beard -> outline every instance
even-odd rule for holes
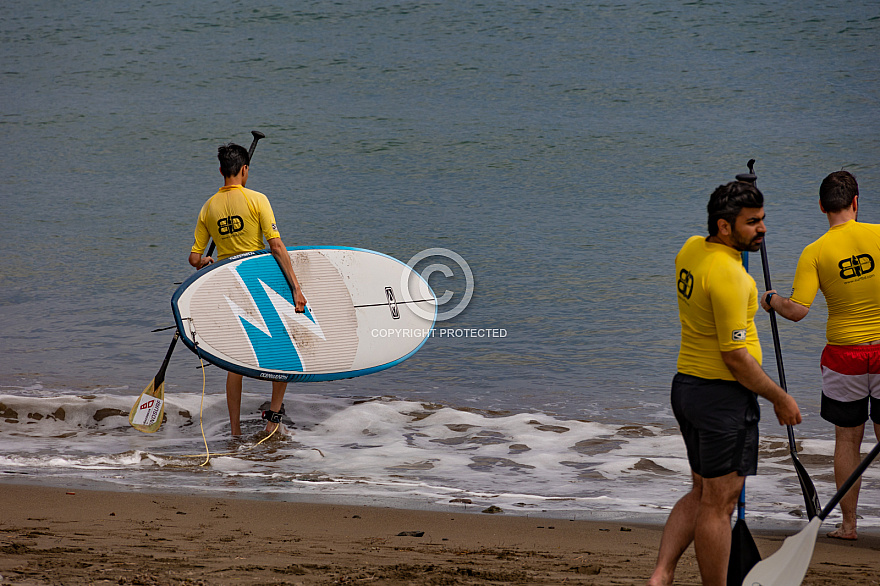
[[[735,232],[731,236],[731,242],[735,250],[742,252],[756,252],[760,250],[761,243],[764,236],[763,234],[757,235],[750,239],[741,236]]]

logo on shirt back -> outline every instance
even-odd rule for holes
[[[844,280],[862,276],[873,271],[875,267],[874,259],[868,254],[862,254],[858,255],[854,255],[839,262],[840,276]]]
[[[243,230],[244,226],[243,217],[237,216],[229,216],[221,218],[217,221],[218,229],[220,235],[228,235]]]
[[[689,300],[693,292],[694,280],[694,276],[685,269],[682,269],[679,274],[677,286],[679,293]]]

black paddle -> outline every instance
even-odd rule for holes
[[[796,445],[792,425],[786,425],[791,457],[799,480],[804,497],[806,511],[809,519],[814,517],[822,510],[816,489],[806,470],[798,458]],[[769,313],[771,325],[780,386],[788,393],[784,370],[775,311],[771,309]],[[765,242],[766,236],[761,242],[760,249],[766,291],[772,289]],[[748,163],[749,173],[736,175],[737,180],[756,184],[757,177],[753,169],[755,159],[750,159]]]
[[[252,143],[249,148],[248,153],[248,162],[250,163],[252,157],[258,142],[260,139],[265,138],[265,134],[256,130],[252,130],[251,133],[253,135],[253,139]],[[213,253],[215,248],[215,243],[212,241],[208,249],[206,256],[210,257]]]
[[[141,415],[149,407],[143,402],[146,395],[148,402],[150,397],[160,400],[158,404],[164,409],[164,383],[165,373],[173,351],[179,336],[177,329],[167,351],[162,364],[154,379],[150,381],[136,401],[130,412],[129,419],[130,424],[137,429],[146,433],[152,433],[158,430],[162,420],[162,412],[158,413],[158,418],[152,417],[146,422],[141,421]],[[258,141],[266,136],[261,132],[252,129],[253,140],[248,152],[250,162]],[[215,245],[212,241],[207,256],[212,255]]]

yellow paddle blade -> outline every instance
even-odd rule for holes
[[[159,428],[163,420],[164,410],[164,387],[165,373],[174,348],[180,334],[176,330],[174,336],[161,366],[153,380],[149,383],[131,409],[129,416],[129,422],[136,429],[145,433],[155,433]]]
[[[155,381],[151,381],[141,394],[131,409],[129,416],[129,422],[136,429],[145,433],[153,433],[157,431],[161,425],[164,413],[164,380],[159,384],[158,388],[154,388]]]

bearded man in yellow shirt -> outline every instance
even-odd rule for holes
[[[756,283],[742,266],[741,251],[757,251],[766,231],[764,224],[763,195],[752,183],[733,182],[718,187],[711,195],[707,208],[709,237],[692,236],[675,257],[681,341],[676,373],[672,384],[671,403],[683,436],[692,473],[692,489],[674,507],[664,527],[657,563],[648,583],[653,586],[672,584],[676,565],[689,544],[693,541],[703,585],[726,586],[731,540],[731,517],[746,476],[757,473],[759,409],[756,394],[770,400],[780,425],[800,424],[801,416],[796,401],[769,377],[761,367],[761,350],[754,322],[758,304]]]
[[[827,175],[820,187],[820,209],[827,217],[830,228],[823,236],[805,248],[798,262],[791,297],[786,299],[771,289],[762,297],[762,307],[793,321],[799,321],[807,315],[818,290],[822,291],[828,307],[826,330],[827,344],[821,356],[822,388],[821,417],[835,425],[834,471],[838,488],[860,463],[860,448],[869,414],[874,426],[875,434],[880,441],[880,272],[874,264],[880,260],[880,225],[858,223],[858,184],[850,172],[839,171]],[[850,540],[857,539],[857,506],[860,479],[840,502],[843,518],[841,527],[829,533],[829,537]]]
[[[293,270],[288,253],[277,229],[274,214],[267,198],[264,194],[245,188],[249,174],[249,158],[247,150],[240,145],[229,143],[218,148],[220,171],[224,178],[224,186],[204,204],[199,214],[195,234],[195,241],[189,256],[189,263],[198,270],[214,262],[211,256],[202,256],[210,238],[216,243],[219,260],[243,253],[264,249],[263,240],[264,236],[273,256],[277,261],[291,289],[297,312],[304,313],[306,301]],[[228,372],[226,385],[227,403],[233,437],[241,435],[240,414],[243,375]],[[264,419],[268,419],[266,431],[272,432],[279,425],[287,382],[273,382],[270,410],[263,412]]]

